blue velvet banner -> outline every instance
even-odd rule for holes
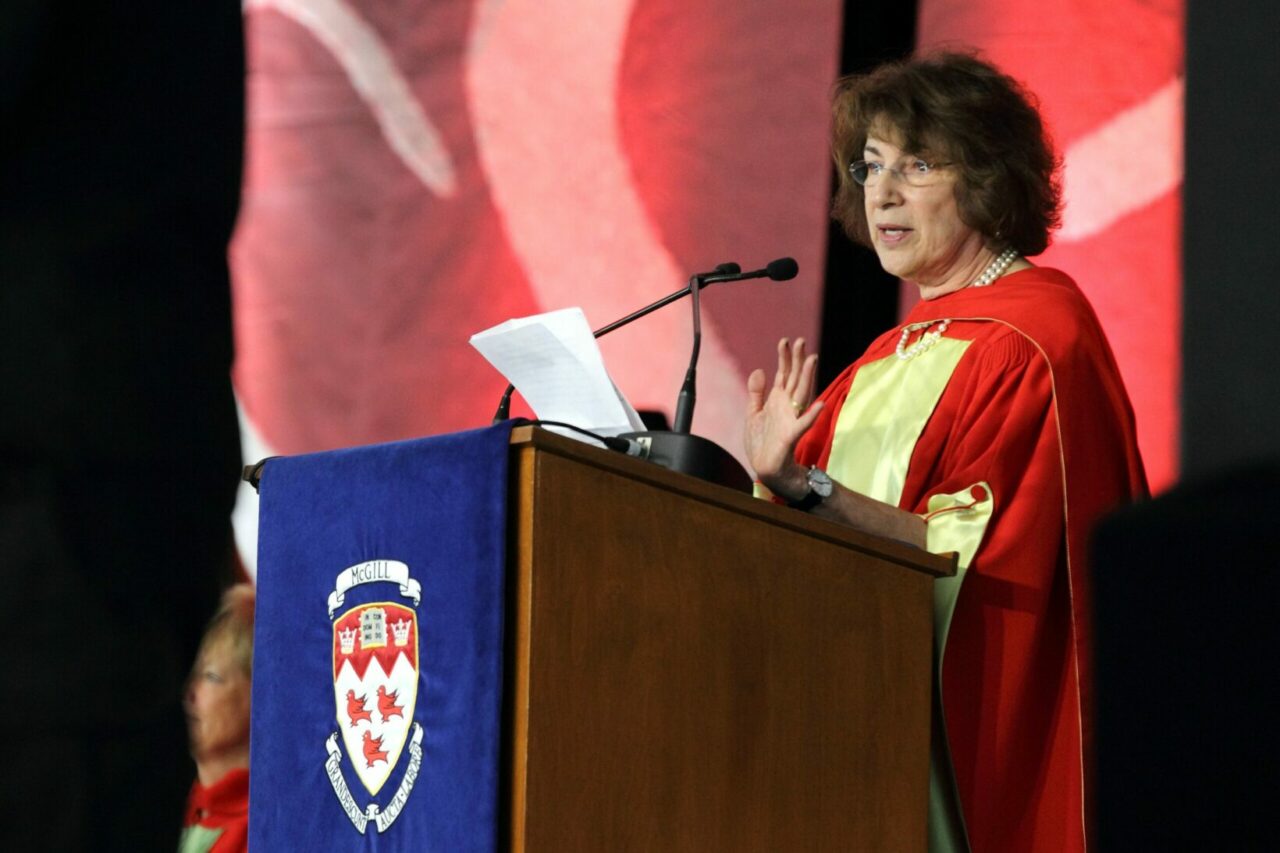
[[[268,461],[262,476],[250,770],[250,847],[257,850],[493,851],[496,843],[501,712],[506,494],[509,423],[473,432]]]

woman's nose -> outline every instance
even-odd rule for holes
[[[867,187],[868,198],[874,207],[881,208],[892,206],[900,202],[901,198],[895,178],[891,173],[887,173],[873,185]]]
[[[893,185],[893,179],[887,177],[880,181],[873,187],[867,187],[867,196],[874,207],[891,207],[901,202],[901,197],[897,191],[897,187]]]

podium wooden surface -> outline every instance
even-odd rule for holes
[[[534,853],[589,851],[924,851],[926,840],[933,577],[953,571],[953,560],[864,534],[636,460],[523,426],[512,437],[506,699],[504,847]]]

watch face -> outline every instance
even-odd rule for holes
[[[810,469],[807,477],[809,485],[812,491],[824,499],[830,496],[833,491],[833,484],[831,479],[827,473],[821,469],[814,467]]]

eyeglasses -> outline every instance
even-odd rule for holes
[[[917,158],[909,162],[901,168],[893,168],[881,163],[864,160],[855,161],[849,165],[849,171],[854,181],[863,186],[874,186],[881,182],[887,174],[891,174],[900,181],[914,187],[926,186],[937,182],[941,177],[940,168],[951,164],[946,162],[931,163]]]

